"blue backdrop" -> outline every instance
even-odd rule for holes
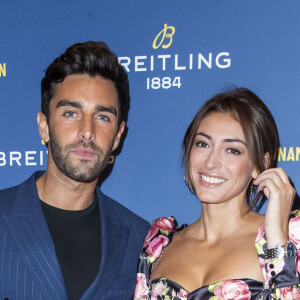
[[[46,168],[46,147],[41,145],[36,123],[36,114],[40,107],[40,82],[43,72],[50,62],[72,44],[89,40],[104,40],[116,53],[129,75],[132,99],[128,125],[129,129],[122,152],[116,159],[114,168],[102,186],[103,191],[149,221],[159,216],[175,215],[180,222],[190,223],[200,216],[200,203],[185,187],[179,158],[181,141],[188,125],[201,105],[214,94],[234,85],[248,87],[260,96],[271,110],[277,123],[281,140],[280,166],[284,167],[296,187],[300,188],[299,158],[300,148],[298,123],[300,107],[299,96],[300,4],[298,0],[283,1],[277,0],[227,0],[191,0],[187,1],[173,0],[150,0],[146,1],[130,0],[115,0],[111,1],[97,0],[81,1],[77,0],[1,1],[0,52],[0,97],[1,101],[0,118],[0,188],[12,186],[26,179],[34,170]]]

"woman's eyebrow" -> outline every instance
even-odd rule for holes
[[[229,138],[224,140],[226,142],[230,142],[228,143],[232,142],[236,142],[244,144],[246,147],[246,143],[243,141],[239,139],[233,139]]]
[[[247,145],[245,144],[247,143],[242,140],[235,138],[227,138],[223,140],[225,141],[223,142],[229,142],[227,143],[236,142],[241,143],[245,145],[246,147]],[[206,138],[210,140],[212,140],[212,137],[207,134],[203,133],[204,132],[200,132],[196,133],[196,137],[198,135],[204,136]]]

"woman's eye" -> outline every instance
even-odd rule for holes
[[[194,144],[198,147],[204,148],[208,148],[209,147],[207,143],[200,141],[199,141]]]
[[[64,116],[69,117],[75,117],[76,115],[76,113],[71,111],[67,111],[69,112],[66,112],[65,111]]]
[[[241,153],[239,150],[232,148],[230,148],[226,151],[231,154],[238,155]]]

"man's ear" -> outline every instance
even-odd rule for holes
[[[48,143],[49,141],[49,129],[46,116],[41,112],[43,111],[39,111],[37,115],[37,122],[39,130],[39,133],[42,139],[45,143]]]
[[[121,138],[122,135],[124,131],[126,123],[125,122],[124,120],[120,125],[116,136],[114,142],[112,149],[113,152],[119,145]]]

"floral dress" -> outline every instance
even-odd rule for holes
[[[177,283],[165,278],[158,278],[151,281],[151,277],[153,270],[153,266],[158,263],[165,249],[172,241],[174,235],[187,226],[186,224],[178,228],[176,220],[173,217],[167,218],[162,217],[154,221],[148,233],[140,256],[136,287],[134,295],[134,300],[142,299],[161,300],[194,300],[198,299],[209,300],[231,300],[235,299],[240,300],[257,299],[261,300],[266,299],[300,299],[300,283],[299,279],[300,267],[300,211],[293,211],[290,217],[289,228],[289,239],[293,247],[297,248],[297,257],[284,257],[281,259],[265,259],[264,251],[267,247],[263,224],[258,229],[257,236],[255,241],[255,245],[260,265],[265,281],[264,283],[253,279],[239,279],[220,281],[200,288],[190,293]]]

